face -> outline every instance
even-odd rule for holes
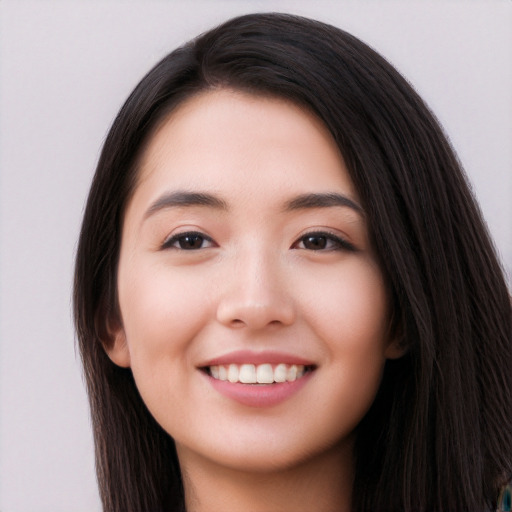
[[[144,152],[137,186],[125,214],[118,272],[118,289],[121,319],[108,354],[118,365],[131,367],[140,394],[157,421],[175,439],[179,455],[190,454],[227,467],[260,470],[291,467],[322,453],[342,449],[352,443],[352,432],[375,398],[386,359],[400,355],[389,335],[389,315],[386,289],[370,243],[364,212],[336,145],[322,123],[305,110],[279,99],[262,98],[226,90],[208,91],[186,101],[160,126]]]

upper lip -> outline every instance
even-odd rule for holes
[[[238,350],[208,360],[197,366],[200,367],[204,367],[225,365],[234,364],[255,364],[255,365],[267,363],[272,364],[281,364],[313,366],[313,362],[302,357],[295,355],[282,352],[268,351],[256,352],[248,350]]]

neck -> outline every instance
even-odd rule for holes
[[[238,512],[242,510],[250,512],[287,512],[291,510],[298,512],[333,512],[350,512],[353,475],[352,450],[347,448],[328,451],[291,468],[254,472],[220,466],[180,446],[179,453],[185,493],[186,512]]]

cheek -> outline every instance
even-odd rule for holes
[[[321,333],[332,351],[345,351],[349,354],[369,350],[373,352],[385,349],[387,339],[389,319],[389,309],[386,290],[380,270],[370,261],[356,259],[350,264],[344,265],[338,272],[332,271],[326,276],[311,276],[302,291],[302,296],[306,298],[304,308],[304,314],[312,325]]]
[[[120,307],[130,358],[130,366],[139,392],[145,404],[158,422],[173,431],[177,422],[187,422],[187,406],[186,399],[192,395],[191,383],[187,377],[192,364],[190,360],[190,346],[207,321],[210,314],[210,301],[208,293],[202,293],[197,287],[198,283],[182,272],[173,271],[160,265],[138,265],[137,270],[128,269],[120,278],[119,295]],[[173,414],[177,409],[183,412],[177,417]]]
[[[162,365],[186,363],[186,347],[204,325],[205,317],[210,314],[210,301],[207,294],[197,289],[197,283],[189,279],[185,273],[163,268],[159,265],[138,265],[137,272],[128,270],[120,279],[119,296],[121,313],[134,373],[146,367],[155,370]]]
[[[323,280],[322,292],[311,293],[305,309],[309,322],[322,342],[326,353],[328,379],[332,386],[332,394],[328,397],[333,402],[324,404],[327,410],[331,406],[332,413],[337,418],[334,424],[342,424],[350,418],[349,430],[357,425],[371,405],[377,392],[386,360],[385,352],[389,341],[389,319],[387,295],[380,271],[373,265],[358,261],[352,266],[346,266],[346,271],[331,274],[331,280]],[[335,404],[343,404],[342,409]]]

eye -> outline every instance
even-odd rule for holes
[[[356,249],[351,243],[338,236],[331,233],[323,232],[312,232],[301,237],[292,247],[295,249],[302,249],[314,251],[327,251],[342,250],[355,251]]]
[[[215,245],[211,238],[199,232],[187,232],[183,233],[179,233],[174,235],[165,241],[162,247],[163,249],[167,249],[171,248],[183,250],[192,251],[212,247]]]

